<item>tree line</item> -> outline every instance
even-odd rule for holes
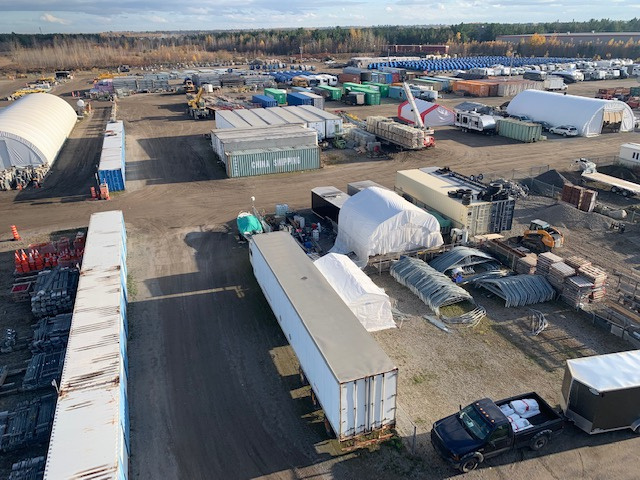
[[[15,67],[24,69],[45,68],[102,68],[127,63],[139,66],[162,63],[217,61],[228,61],[237,56],[253,58],[263,56],[326,56],[355,53],[386,55],[387,44],[448,44],[450,54],[467,55],[492,55],[517,54],[523,56],[540,55],[580,57],[626,57],[636,59],[640,57],[640,44],[636,42],[620,42],[569,44],[537,35],[516,45],[495,40],[499,35],[580,32],[640,32],[640,19],[634,18],[628,21],[603,19],[584,22],[558,22],[519,24],[481,23],[465,23],[443,26],[380,26],[361,28],[350,27],[247,30],[239,31],[167,32],[80,34],[0,34],[0,51],[11,56]]]

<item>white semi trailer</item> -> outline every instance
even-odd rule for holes
[[[325,414],[326,420],[338,439],[342,441],[356,438],[362,435],[378,434],[378,438],[384,438],[396,422],[396,404],[398,369],[363,326],[288,232],[273,232],[252,237],[249,249],[254,274],[276,319],[297,357],[302,371]]]

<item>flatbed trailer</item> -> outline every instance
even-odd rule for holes
[[[591,173],[583,172],[581,177],[585,180],[607,185],[611,187],[611,191],[626,197],[630,197],[640,195],[640,184],[638,184],[615,177],[597,172]]]

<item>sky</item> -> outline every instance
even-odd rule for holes
[[[640,1],[632,0],[443,0],[434,3],[416,0],[292,0],[286,1],[274,0],[145,0],[30,0],[23,2],[12,0],[0,0],[0,33],[89,33],[113,31],[161,31],[315,27],[392,25],[427,25],[477,22],[520,23],[554,21],[585,21],[593,18],[598,19],[628,20],[640,15]]]

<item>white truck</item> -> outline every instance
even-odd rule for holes
[[[560,91],[565,90],[568,88],[564,81],[563,77],[552,75],[547,77],[544,81],[544,89],[550,91]]]

